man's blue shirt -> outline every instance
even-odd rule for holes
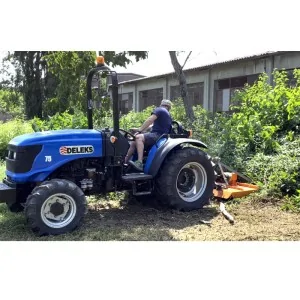
[[[157,133],[161,135],[170,132],[172,121],[171,116],[169,112],[166,108],[162,107],[156,107],[152,113],[153,115],[154,113],[157,117],[158,118],[154,121],[153,126],[151,132]]]

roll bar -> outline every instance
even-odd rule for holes
[[[118,139],[119,135],[119,112],[118,89],[118,82],[117,73],[106,66],[104,64],[98,64],[97,67],[96,67],[89,71],[87,78],[87,113],[88,127],[89,129],[93,129],[93,110],[92,87],[92,79],[94,75],[98,72],[104,71],[109,73],[111,75],[112,81],[112,89],[113,111],[113,124],[114,134]]]

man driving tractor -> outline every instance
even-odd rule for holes
[[[129,164],[133,166],[137,170],[143,172],[143,160],[144,148],[152,146],[162,134],[168,134],[171,129],[172,119],[169,111],[170,111],[172,104],[171,100],[163,99],[160,106],[154,109],[151,115],[143,124],[140,128],[132,128],[131,131],[135,133],[136,140],[132,142],[125,158],[125,164]],[[135,161],[129,160],[137,149],[138,159]],[[152,130],[149,132],[145,132],[150,129]]]

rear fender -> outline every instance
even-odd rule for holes
[[[151,157],[148,157],[145,167],[145,173],[152,175],[154,177],[156,176],[163,162],[170,152],[176,147],[183,144],[187,144],[203,148],[207,148],[207,145],[200,141],[191,139],[183,138],[178,138],[174,139],[170,138],[163,143],[158,143],[158,148],[155,144],[151,150],[152,153]]]

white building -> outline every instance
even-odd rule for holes
[[[235,89],[243,87],[245,83],[253,84],[260,74],[267,73],[272,83],[272,73],[274,69],[285,70],[289,71],[290,77],[294,68],[300,68],[300,51],[277,51],[264,53],[257,55],[239,58],[232,60],[217,63],[184,70],[187,80],[189,97],[194,105],[200,104],[206,109],[212,111],[228,111],[231,97]],[[167,98],[172,100],[179,97],[179,84],[175,73],[169,73],[153,76],[140,78],[119,82],[119,92],[120,108],[123,114],[131,110],[140,111],[150,105],[158,105],[163,98]]]

